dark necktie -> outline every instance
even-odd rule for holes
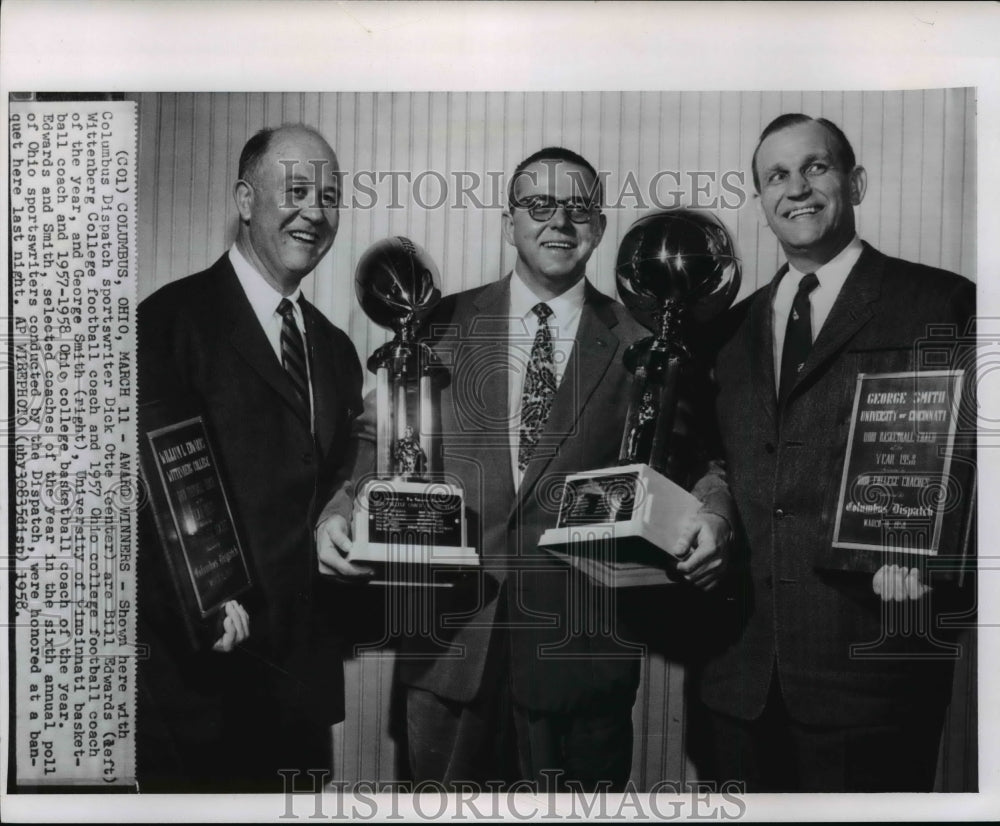
[[[547,319],[553,312],[547,304],[539,303],[531,309],[538,318],[539,324],[532,348],[523,386],[519,440],[518,468],[523,472],[529,463],[547,419],[556,389],[556,379],[553,344]]]
[[[282,298],[277,309],[283,320],[280,337],[281,356],[282,364],[292,382],[302,408],[308,416],[310,409],[310,400],[305,348],[303,338],[295,320],[293,303],[286,298]]]
[[[813,342],[811,323],[811,313],[810,294],[818,285],[818,278],[813,272],[803,276],[799,283],[787,324],[782,354],[779,390],[779,398],[784,398],[794,383],[808,356]]]

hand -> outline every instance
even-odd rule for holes
[[[330,575],[339,580],[355,582],[362,582],[374,576],[374,571],[369,568],[357,565],[349,561],[347,557],[353,548],[349,527],[346,518],[339,514],[329,517],[317,527],[317,548],[320,573]]]
[[[874,575],[872,583],[873,590],[884,602],[897,601],[917,600],[931,590],[930,586],[923,583],[920,569],[915,567],[910,569],[895,564],[883,565]]]
[[[225,614],[223,622],[224,634],[212,645],[212,650],[221,653],[230,653],[238,645],[248,639],[250,632],[250,626],[248,614],[239,602],[231,600],[224,604]]]
[[[682,524],[679,538],[671,553],[679,559],[677,570],[685,580],[706,591],[715,587],[721,580],[728,566],[733,535],[729,522],[719,515],[704,511],[687,516]]]

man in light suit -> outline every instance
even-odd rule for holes
[[[361,366],[351,341],[302,296],[300,283],[331,248],[339,222],[338,160],[325,140],[313,129],[300,125],[263,130],[250,139],[241,154],[234,195],[240,217],[235,245],[206,271],[168,284],[140,304],[138,318],[141,402],[158,402],[180,415],[204,415],[251,569],[254,590],[239,598],[249,618],[249,635],[230,630],[213,652],[196,654],[189,650],[162,555],[148,535],[141,549],[139,603],[140,641],[148,646],[148,658],[139,661],[138,772],[142,791],[282,790],[281,770],[330,769],[330,724],[343,718],[343,678],[329,583],[320,582],[312,533],[317,505],[326,501],[344,463],[352,421],[361,408]],[[350,564],[336,559],[342,577],[359,573]]]
[[[730,480],[744,531],[746,558],[727,610],[718,613],[722,636],[701,680],[701,695],[710,710],[719,779],[741,778],[749,791],[930,791],[953,663],[926,657],[942,652],[931,634],[886,634],[890,611],[928,612],[947,588],[923,581],[920,569],[885,565],[874,574],[826,571],[820,559],[830,550],[858,373],[915,371],[919,342],[927,337],[930,325],[949,325],[956,339],[965,334],[974,309],[974,286],[961,276],[885,256],[857,238],[853,210],[864,198],[867,179],[842,131],[831,122],[796,114],[780,116],[763,131],[752,161],[759,210],[779,240],[788,262],[771,282],[735,308],[726,320],[716,366],[718,418]],[[856,646],[878,644],[876,656],[864,656]]]
[[[525,780],[546,785],[546,769],[586,787],[622,788],[629,775],[632,747],[631,711],[637,688],[642,648],[630,642],[615,612],[619,593],[596,585],[537,546],[543,530],[555,526],[563,478],[573,472],[616,465],[626,414],[630,375],[621,360],[627,346],[649,335],[620,304],[598,292],[585,277],[585,265],[604,234],[600,185],[593,166],[570,150],[552,146],[529,156],[515,170],[503,219],[504,238],[518,250],[515,270],[501,281],[444,298],[426,327],[441,362],[450,366],[450,380],[442,392],[440,432],[444,471],[462,482],[469,516],[470,541],[481,552],[482,576],[449,590],[428,589],[421,607],[425,631],[404,637],[399,672],[405,685],[410,762],[414,778],[447,783]],[[687,526],[677,555],[689,553],[678,569],[699,587],[712,588],[723,568],[730,530],[730,502],[722,473],[703,456],[692,481],[705,507]],[[336,545],[345,548],[345,510],[333,503],[319,529],[321,559],[337,557]]]

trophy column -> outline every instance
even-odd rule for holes
[[[476,549],[468,547],[463,491],[430,468],[429,458],[433,455],[431,430],[433,418],[433,355],[428,345],[416,339],[416,331],[441,297],[434,283],[434,264],[424,251],[407,238],[397,237],[378,242],[363,255],[356,272],[356,292],[364,310],[373,321],[394,331],[394,338],[373,353],[367,365],[376,377],[376,476],[361,484],[355,505],[351,560],[385,565],[387,581],[407,580],[430,584],[427,576],[414,576],[412,566],[478,566]]]
[[[416,481],[425,480],[428,471],[427,458],[431,452],[430,430],[432,421],[431,376],[432,355],[426,345],[401,338],[376,351],[368,365],[376,374],[377,442],[377,460],[376,471],[379,478]],[[416,400],[411,398],[416,389]]]
[[[618,462],[623,465],[644,461],[657,472],[666,473],[672,430],[678,399],[678,385],[681,369],[689,353],[679,334],[683,308],[677,301],[668,300],[663,310],[658,335],[636,343],[625,353],[625,364],[634,373],[629,407]]]

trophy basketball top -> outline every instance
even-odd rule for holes
[[[419,246],[406,237],[396,236],[376,242],[363,255],[358,264],[355,276],[356,294],[363,309],[370,319],[382,327],[393,330],[402,340],[411,340],[414,331],[440,300],[441,294],[435,284],[438,279],[437,268],[430,256]]]
[[[652,330],[656,330],[667,303],[679,303],[700,323],[707,322],[728,308],[738,293],[741,280],[740,262],[729,234],[723,223],[711,213],[686,209],[676,209],[653,213],[638,220],[630,227],[619,247],[616,265],[616,279],[621,300],[636,319]]]

